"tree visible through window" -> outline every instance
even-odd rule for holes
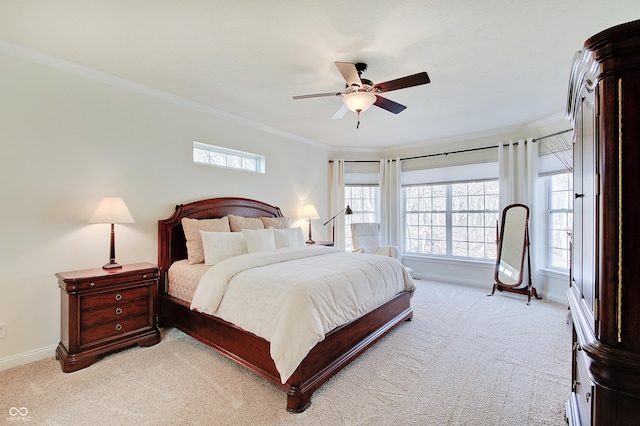
[[[496,222],[498,218],[499,202],[499,186],[497,180],[408,186],[404,188],[405,228],[404,251],[410,253],[473,258],[496,258]]]
[[[265,173],[265,157],[261,155],[244,152],[193,141],[193,163],[236,169],[260,173]]]
[[[345,247],[347,251],[353,250],[350,225],[352,223],[374,223],[379,221],[378,206],[379,186],[363,186],[349,185],[345,187],[345,206],[348,204],[354,213],[345,216]]]
[[[570,258],[569,241],[572,230],[573,218],[572,206],[573,200],[573,190],[572,173],[566,172],[547,176],[548,211],[549,247],[548,251],[549,253],[548,266],[552,268],[557,268],[565,270],[569,269]]]

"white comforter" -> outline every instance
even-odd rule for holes
[[[210,268],[202,277],[192,300],[191,309],[219,317],[270,342],[270,354],[280,375],[281,380],[284,384],[311,349],[330,331],[384,304],[399,292],[414,289],[414,282],[403,266],[395,259],[386,256],[348,253],[334,248],[317,246],[291,249],[282,249],[243,255],[224,260]]]

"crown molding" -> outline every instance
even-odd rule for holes
[[[225,120],[271,134],[326,150],[330,151],[333,147],[317,141],[306,138],[229,113],[195,101],[175,95],[138,83],[68,61],[30,49],[4,41],[0,40],[0,52],[31,62],[89,79],[135,93],[216,116]]]

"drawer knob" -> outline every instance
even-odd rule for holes
[[[144,273],[142,277],[143,279],[147,278],[147,275],[145,274]]]
[[[90,285],[91,287],[95,286],[95,282],[91,282]]]
[[[118,301],[122,299],[122,295],[120,294],[116,294],[115,299],[115,300],[119,300]]]
[[[116,314],[118,315],[122,314],[123,311],[122,308],[116,308],[115,311]]]
[[[122,325],[120,324],[116,324],[115,329],[116,331],[120,331],[122,329]]]

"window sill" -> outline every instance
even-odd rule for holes
[[[539,271],[540,274],[552,278],[560,280],[569,280],[569,273],[567,272],[545,268],[540,268]]]
[[[467,265],[472,264],[484,266],[488,265],[492,267],[495,266],[495,260],[489,259],[479,259],[454,257],[434,256],[425,255],[409,254],[404,254],[401,256],[403,260],[425,261],[429,261],[441,263],[458,264],[465,264]]]

